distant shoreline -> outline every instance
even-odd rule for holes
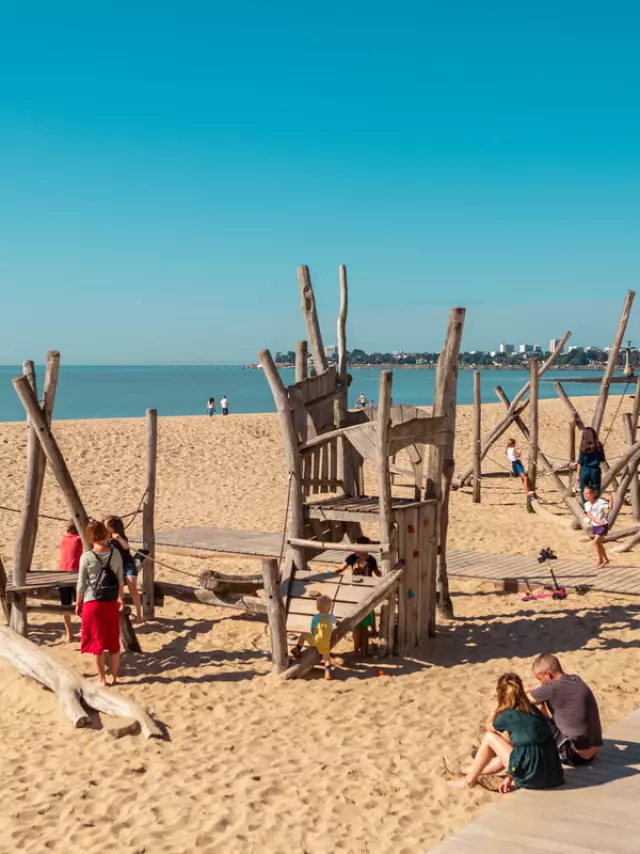
[[[391,363],[361,364],[347,364],[348,371],[365,370],[433,370],[437,369],[437,364],[425,364],[415,365]],[[504,371],[528,370],[528,365],[471,365],[459,365],[459,370]],[[602,364],[588,365],[560,365],[554,364],[550,369],[556,371],[586,371],[601,372],[605,370],[606,365]],[[294,370],[294,365],[284,363],[276,363],[277,369]],[[242,366],[247,370],[261,370],[261,366],[256,364]]]

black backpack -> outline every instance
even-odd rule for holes
[[[116,601],[118,599],[119,587],[119,583],[117,575],[110,565],[114,553],[112,548],[107,563],[103,566],[99,558],[97,558],[101,564],[101,568],[98,574],[95,585],[91,585],[93,588],[95,601],[104,602]]]

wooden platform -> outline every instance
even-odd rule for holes
[[[63,587],[67,587],[71,586],[76,587],[78,579],[78,573],[73,572],[51,571],[35,571],[27,573],[26,584],[22,585],[18,587],[14,586],[12,573],[8,575],[6,593],[26,592],[33,596],[38,590],[53,590]]]
[[[350,570],[341,573],[305,571],[296,570],[295,577],[290,581],[284,581],[282,594],[288,598],[286,627],[288,632],[297,633],[309,631],[312,617],[318,612],[316,600],[319,595],[328,595],[332,601],[332,612],[338,623],[353,612],[355,606],[361,602],[379,582],[379,578],[359,577],[355,581]]]
[[[567,770],[565,786],[549,791],[522,791],[501,797],[498,803],[461,831],[430,850],[430,854],[493,854],[510,851],[520,854],[541,854],[546,851],[561,854],[635,854],[640,848],[640,812],[637,805],[640,801],[640,709],[613,726],[605,734],[605,742],[595,762],[589,766]]]

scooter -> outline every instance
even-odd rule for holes
[[[559,585],[552,567],[550,561],[557,560],[557,555],[549,548],[542,548],[539,554],[538,563],[545,564],[551,575],[553,582],[553,588],[548,585],[543,585],[542,592],[534,592],[531,587],[528,581],[525,581],[527,588],[527,593],[520,597],[521,601],[529,601],[543,599],[563,600],[567,598],[568,594],[565,588]]]

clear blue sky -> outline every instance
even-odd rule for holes
[[[501,340],[541,344],[571,327],[575,343],[608,342],[626,290],[640,282],[640,5],[636,2],[465,0],[274,2],[49,2],[0,0],[0,363],[41,358],[48,347],[60,348],[67,363],[249,362],[261,346],[288,349],[302,333],[295,265],[310,264],[328,344],[334,341],[338,263],[348,264],[351,288],[350,348],[439,350],[449,306],[467,305],[466,349],[492,348]],[[632,320],[630,337],[640,344],[640,331]]]

